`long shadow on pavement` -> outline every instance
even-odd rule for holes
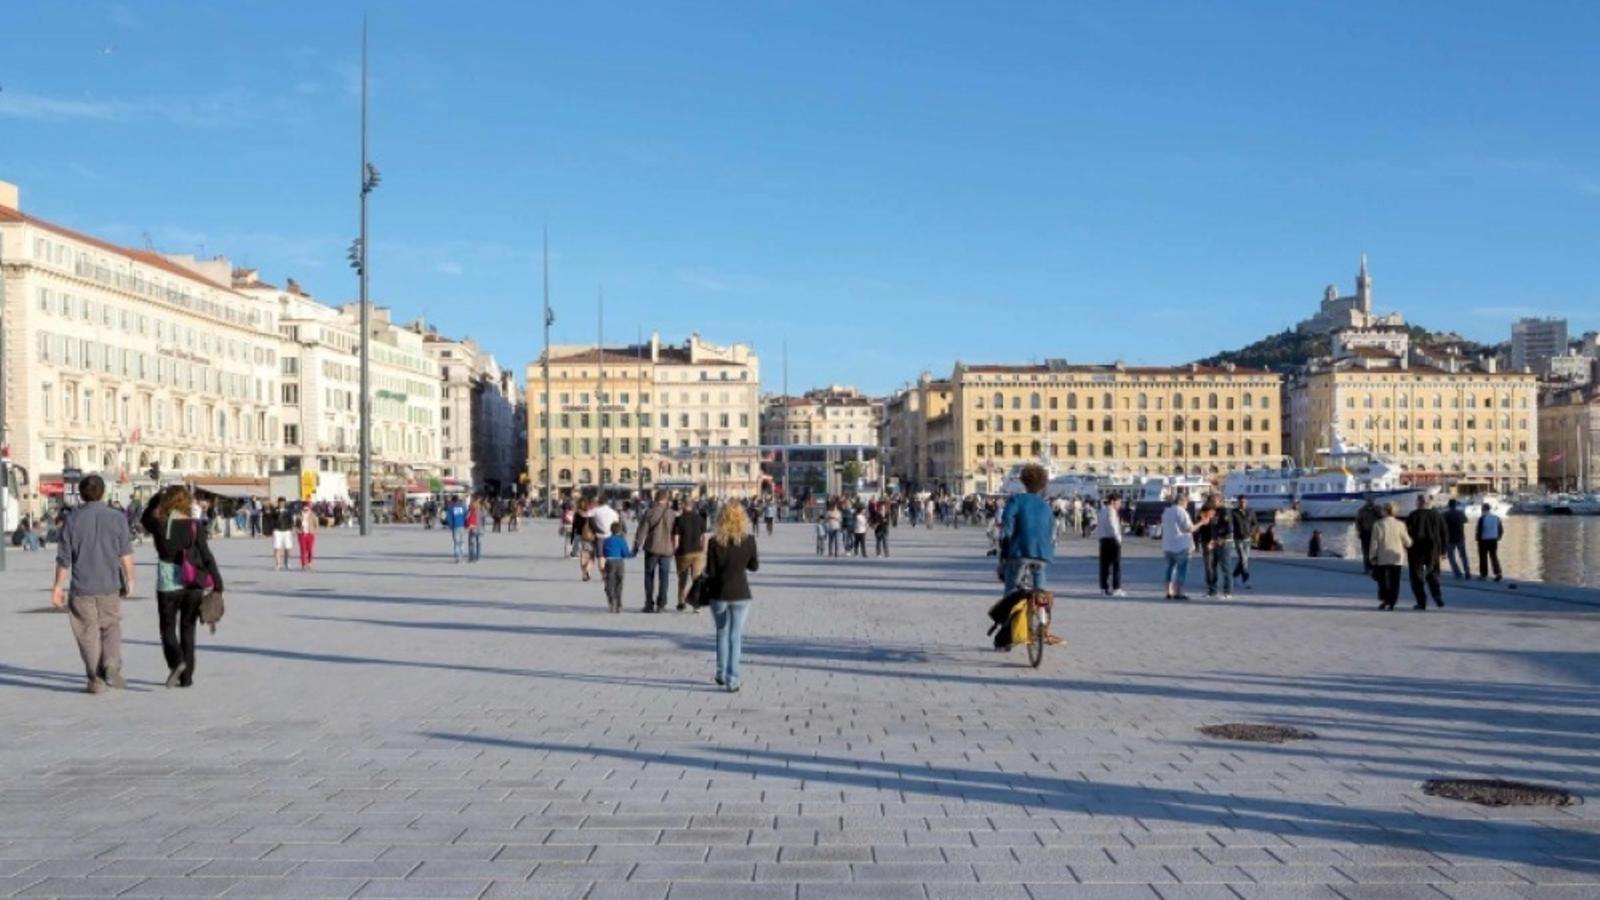
[[[1135,817],[1190,824],[1205,828],[1232,829],[1345,841],[1368,846],[1457,850],[1510,863],[1528,863],[1531,847],[1563,852],[1569,857],[1540,857],[1547,864],[1586,867],[1600,861],[1600,850],[1590,833],[1547,825],[1442,816],[1414,810],[1373,809],[1301,800],[1208,793],[1180,788],[1151,787],[1049,777],[1030,772],[1002,772],[773,751],[706,747],[707,755],[564,744],[460,733],[421,732],[432,739],[516,750],[602,758],[813,784],[820,783],[1011,806],[1045,812]]]

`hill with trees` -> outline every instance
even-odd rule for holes
[[[1312,360],[1329,355],[1331,351],[1331,334],[1302,334],[1290,328],[1234,350],[1224,351],[1198,361],[1201,365],[1221,365],[1230,363],[1243,368],[1265,369],[1286,374],[1303,366]],[[1474,357],[1493,353],[1500,349],[1501,345],[1487,345],[1464,339],[1453,333],[1434,332],[1417,325],[1407,325],[1413,346],[1421,349],[1448,344],[1458,345],[1463,355]]]

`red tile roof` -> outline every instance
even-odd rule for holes
[[[28,224],[162,270],[214,288],[233,293],[232,286],[219,284],[152,251],[123,247],[32,216],[13,208],[0,206],[0,222],[8,222]]]
[[[1270,370],[1237,367],[1231,370],[1221,366],[1124,366],[1120,368],[1111,364],[1083,364],[1053,367],[1043,364],[1012,365],[1004,364],[973,364],[964,366],[966,372],[982,374],[1102,374],[1157,375],[1180,375],[1187,374],[1210,375],[1272,375]]]

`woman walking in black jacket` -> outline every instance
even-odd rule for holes
[[[205,523],[189,518],[192,502],[190,492],[183,485],[173,485],[147,506],[141,524],[154,543],[158,558],[157,577],[157,594],[159,625],[163,652],[169,669],[166,687],[191,687],[195,672],[195,630],[202,598],[208,589],[219,592],[223,590],[222,577],[207,543]],[[209,575],[210,586],[185,582],[182,568],[186,558],[202,582]]]
[[[744,628],[752,598],[747,573],[758,569],[757,544],[750,531],[748,518],[740,503],[729,503],[722,508],[715,533],[709,543],[706,566],[709,579],[712,612],[716,631],[716,682],[731,693],[740,690],[739,668]]]

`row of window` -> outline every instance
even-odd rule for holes
[[[249,442],[264,440],[276,430],[277,420],[263,411],[252,412],[142,394],[137,398],[113,389],[97,389],[68,382],[58,388],[52,381],[41,384],[40,401],[40,418],[47,425],[61,421],[74,426],[92,427],[99,423],[117,427],[130,439],[134,430],[148,430],[155,435],[169,434],[168,423],[172,422],[178,436],[223,441],[235,440]]]
[[[607,437],[596,440],[589,438],[560,438],[556,440],[557,456],[572,456],[576,446],[578,456],[586,456],[594,453],[597,445],[601,454],[613,454],[612,438]],[[618,455],[627,455],[633,452],[633,444],[630,438],[617,438]],[[692,446],[688,439],[680,439],[678,445],[679,449],[689,449],[693,446],[704,447],[714,446],[710,441],[703,441]],[[669,439],[661,438],[658,443],[656,452],[667,453],[672,449]],[[651,439],[641,438],[638,445],[641,451],[650,453]],[[541,438],[538,442],[539,454],[544,454],[547,442]],[[729,439],[722,439],[715,446],[727,447],[731,446]],[[736,446],[745,447],[750,446],[749,440],[741,438]]]
[[[1235,458],[1241,445],[1234,442],[1220,442],[1216,439],[1188,444],[1181,439],[1171,442],[1170,448],[1172,456]],[[1008,445],[997,439],[992,445],[980,443],[975,446],[976,455],[981,458],[987,455],[997,458],[1038,458],[1043,450],[1043,443],[1036,440],[1027,445],[1016,443]],[[1153,442],[1142,440],[1135,443],[1122,443],[1122,458],[1165,458],[1169,445],[1164,441]],[[1068,440],[1064,446],[1065,458],[1095,458],[1097,445],[1089,440],[1080,445],[1077,440]],[[1271,449],[1269,442],[1246,439],[1242,442],[1243,456],[1247,457],[1269,453]],[[1116,443],[1106,439],[1099,446],[1100,456],[1106,458],[1117,457]],[[1063,445],[1050,441],[1049,452],[1052,457],[1061,456]]]
[[[1231,418],[1221,420],[1216,416],[1210,416],[1205,422],[1205,430],[1213,432],[1224,430],[1231,432],[1238,430],[1251,431],[1252,420],[1246,416],[1242,421]],[[975,431],[982,432],[988,430],[998,433],[1006,431],[1004,417],[997,415],[991,420],[980,418],[975,421]],[[1202,431],[1202,420],[1197,417],[1186,420],[1183,415],[1173,416],[1172,431],[1184,431],[1187,423],[1189,430],[1197,432]],[[1151,419],[1141,414],[1133,422],[1134,430],[1141,432],[1150,431]],[[1039,415],[1030,416],[1027,433],[1039,433],[1044,422]],[[1079,419],[1075,416],[1069,416],[1065,421],[1065,431],[1072,433],[1079,432]],[[1265,417],[1254,420],[1255,430],[1268,431],[1272,429],[1271,420]],[[1101,419],[1101,430],[1108,433],[1115,430],[1113,417],[1108,415]],[[1052,419],[1048,421],[1048,432],[1062,431],[1060,420]],[[1094,418],[1086,418],[1084,431],[1092,433],[1097,429]],[[1010,430],[1014,432],[1023,432],[1022,419],[1012,419]],[[1154,419],[1154,432],[1163,432],[1165,418]]]
[[[262,402],[271,389],[271,383],[242,374],[222,371],[208,365],[183,361],[94,341],[41,331],[37,333],[36,358],[40,363],[112,375],[179,389],[219,394],[228,399],[243,402]]]
[[[587,429],[593,427],[594,417],[591,413],[560,413],[556,419],[556,427],[564,429],[573,427],[575,422],[578,428]],[[599,427],[604,428],[618,427],[623,428],[634,427],[634,417],[629,413],[598,413]],[[667,428],[672,426],[672,415],[667,413],[656,414],[640,413],[637,418],[639,427],[657,427]],[[719,413],[716,419],[716,427],[723,429],[731,428],[734,417],[728,413]],[[698,418],[699,428],[711,428],[713,420],[711,413],[700,413]],[[691,414],[680,413],[677,420],[679,428],[691,428]],[[747,429],[750,424],[750,414],[741,412],[737,417],[738,427]],[[542,412],[538,418],[539,428],[545,425],[547,416]]]
[[[276,349],[233,338],[224,338],[205,328],[197,329],[191,326],[118,307],[110,303],[47,288],[39,288],[37,294],[39,311],[78,322],[119,330],[126,334],[147,337],[153,336],[157,341],[178,344],[188,350],[209,356],[216,353],[232,360],[246,361],[263,366],[276,364]]]
[[[1122,408],[1144,410],[1152,408],[1162,410],[1165,397],[1142,392],[1133,397],[1124,396]],[[1244,392],[1239,401],[1244,409],[1271,409],[1271,393],[1252,394]],[[1033,410],[1045,409],[1058,410],[1059,397],[1053,396],[1046,398],[1035,391],[1027,396],[1027,408]],[[1211,392],[1206,396],[1204,408],[1230,410],[1235,409],[1235,397]],[[1175,410],[1202,408],[1200,397],[1186,399],[1182,392],[1174,392],[1171,396],[1171,408]],[[990,409],[1006,409],[1006,396],[1001,392],[994,392]],[[1114,395],[1109,391],[1100,396],[1101,409],[1110,410],[1114,408]],[[1079,409],[1079,393],[1066,394],[1065,409]],[[1010,396],[1010,409],[1019,410],[1023,408],[1023,397],[1019,394]],[[1085,409],[1096,409],[1096,397],[1090,394],[1083,397]],[[985,409],[985,397],[978,393],[975,397],[975,408]]]
[[[1358,421],[1364,429],[1389,429],[1392,424],[1403,430],[1411,427],[1414,420],[1416,429],[1429,429],[1430,420],[1420,414],[1413,420],[1402,414],[1396,420],[1388,417],[1375,417],[1370,415]],[[1496,419],[1491,413],[1480,419],[1474,415],[1468,415],[1465,419],[1465,430],[1493,430],[1496,426]],[[1498,421],[1498,427],[1503,430],[1511,429],[1512,418],[1508,415],[1502,414]],[[1444,430],[1444,417],[1435,415],[1431,420],[1431,428],[1435,430]],[[1454,417],[1449,420],[1451,429],[1461,430],[1463,420],[1459,417]],[[1529,420],[1525,417],[1517,419],[1518,429],[1527,430]],[[1349,429],[1353,430],[1357,429],[1358,419],[1352,417],[1347,420]]]
[[[270,314],[264,318],[259,310],[242,308],[236,304],[219,302],[210,293],[198,296],[190,292],[189,286],[181,281],[166,281],[158,277],[146,278],[142,270],[136,269],[131,261],[118,261],[115,266],[103,255],[92,256],[88,253],[43,237],[35,237],[34,259],[38,262],[71,271],[75,276],[92,279],[105,286],[175,305],[231,324],[275,330]]]
[[[1464,398],[1466,409],[1475,409],[1479,407],[1479,396],[1467,393]],[[1414,403],[1403,393],[1394,401],[1394,405],[1401,409],[1410,408]],[[1511,408],[1513,402],[1509,392],[1501,392],[1499,402],[1500,408]],[[1431,400],[1432,409],[1443,409],[1443,396],[1439,393],[1433,393]],[[1375,399],[1370,393],[1361,399],[1361,408],[1374,409]],[[1482,408],[1489,409],[1494,408],[1494,396],[1485,394],[1481,399]],[[1462,409],[1462,395],[1455,395],[1450,398],[1450,409]],[[1346,409],[1357,409],[1357,397],[1349,394],[1346,398]],[[1422,409],[1427,407],[1427,398],[1419,395],[1414,402],[1415,408]],[[1522,409],[1529,409],[1529,398],[1524,394],[1518,398],[1518,406]],[[1391,399],[1386,396],[1381,398],[1381,409],[1391,409]]]

